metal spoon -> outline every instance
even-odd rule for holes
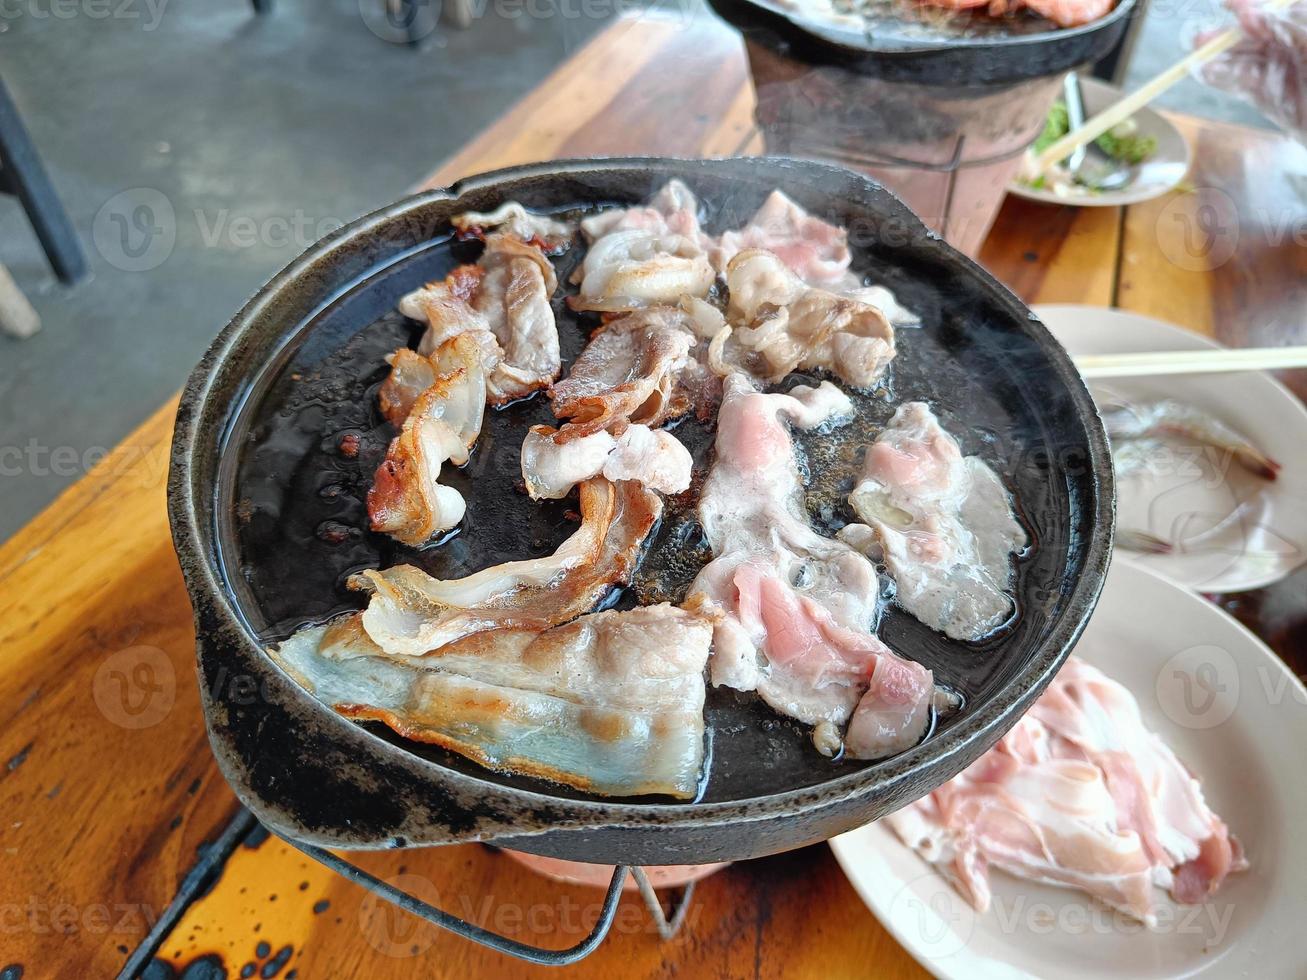
[[[1095,142],[1091,141],[1075,150],[1067,159],[1066,166],[1076,182],[1089,188],[1101,191],[1119,190],[1131,181],[1132,175],[1130,167],[1112,158]],[[1084,125],[1086,116],[1079,78],[1075,72],[1069,72],[1064,80],[1064,99],[1067,107],[1069,130],[1073,131]]]

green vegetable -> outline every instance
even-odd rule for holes
[[[1133,165],[1139,164],[1153,155],[1157,148],[1157,140],[1152,137],[1129,134],[1118,134],[1116,130],[1111,130],[1097,138],[1096,143],[1110,156],[1117,160]]]
[[[1032,148],[1036,154],[1040,153],[1054,142],[1069,132],[1069,124],[1068,115],[1065,103],[1059,101],[1054,103],[1050,110],[1043,130],[1035,141]]]
[[[1157,150],[1156,138],[1137,135],[1132,131],[1134,127],[1128,122],[1102,135],[1095,140],[1096,144],[1114,159],[1133,165],[1139,164],[1153,155]],[[1036,154],[1041,153],[1054,142],[1067,134],[1070,128],[1067,110],[1064,102],[1058,101],[1051,108],[1042,131],[1031,147]]]

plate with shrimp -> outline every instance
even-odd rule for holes
[[[1267,372],[1234,373],[1114,379],[1089,385],[1112,441],[1118,491],[1116,556],[1146,566],[1200,592],[1235,592],[1264,587],[1284,577],[1307,560],[1307,457],[1307,408]],[[1120,310],[1072,305],[1046,305],[1034,310],[1071,355],[1220,348],[1214,341],[1174,325]]]

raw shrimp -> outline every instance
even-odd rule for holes
[[[1163,400],[1151,403],[1101,402],[1102,416],[1109,438],[1115,445],[1128,440],[1155,439],[1187,439],[1228,452],[1247,470],[1266,480],[1275,480],[1281,467],[1239,433],[1215,417],[1194,406],[1172,400]]]
[[[1118,528],[1115,535],[1115,545],[1125,550],[1148,554],[1168,554],[1174,551],[1174,546],[1169,542],[1148,532],[1135,529],[1126,529]]]

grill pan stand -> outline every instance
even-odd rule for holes
[[[542,966],[566,966],[585,958],[597,949],[611,929],[628,873],[634,877],[641,896],[661,938],[666,942],[678,932],[684,921],[692,900],[696,882],[686,884],[669,912],[665,910],[643,868],[616,865],[594,928],[580,943],[562,950],[548,949],[527,944],[488,930],[443,911],[416,897],[395,887],[326,850],[279,835],[284,841],[324,866],[406,912],[468,940],[503,954]]]
[[[1024,714],[1067,658],[1097,602],[1110,556],[1115,494],[1106,437],[1088,392],[1065,351],[1014,295],[931,232],[887,190],[863,175],[817,163],[781,159],[681,160],[640,158],[561,161],[510,168],[420,194],[360,219],[313,246],[255,295],[216,340],[188,381],[176,419],[168,493],[173,538],[195,612],[200,700],[215,759],[237,796],[263,825],[310,856],[407,910],[474,941],[538,963],[571,963],[596,947],[613,921],[622,882],[632,873],[666,934],[681,923],[688,894],[671,913],[662,913],[640,867],[742,860],[813,844],[869,822],[931,791],[975,760]],[[243,576],[235,483],[241,447],[252,443],[252,420],[277,378],[302,369],[296,358],[325,358],[393,308],[401,295],[451,267],[449,218],[465,210],[490,210],[508,199],[555,213],[584,204],[637,203],[672,177],[682,179],[704,200],[709,231],[742,225],[772,189],[780,188],[813,214],[851,229],[855,271],[889,285],[929,325],[904,336],[894,374],[895,399],[932,398],[985,431],[1014,459],[1007,476],[1039,545],[1019,563],[1016,591],[1021,616],[987,646],[963,648],[893,609],[882,618],[881,635],[928,666],[965,702],[919,746],[877,764],[816,763],[807,740],[796,732],[760,757],[761,725],[775,716],[755,698],[728,698],[710,689],[706,717],[714,737],[707,793],[696,803],[613,800],[485,770],[463,759],[350,722],[318,702],[272,663],[263,647],[289,634],[262,611],[277,596],[252,592]],[[328,851],[377,850],[475,841],[567,860],[616,866],[595,931],[571,951],[540,950],[485,931],[393,889]]]

